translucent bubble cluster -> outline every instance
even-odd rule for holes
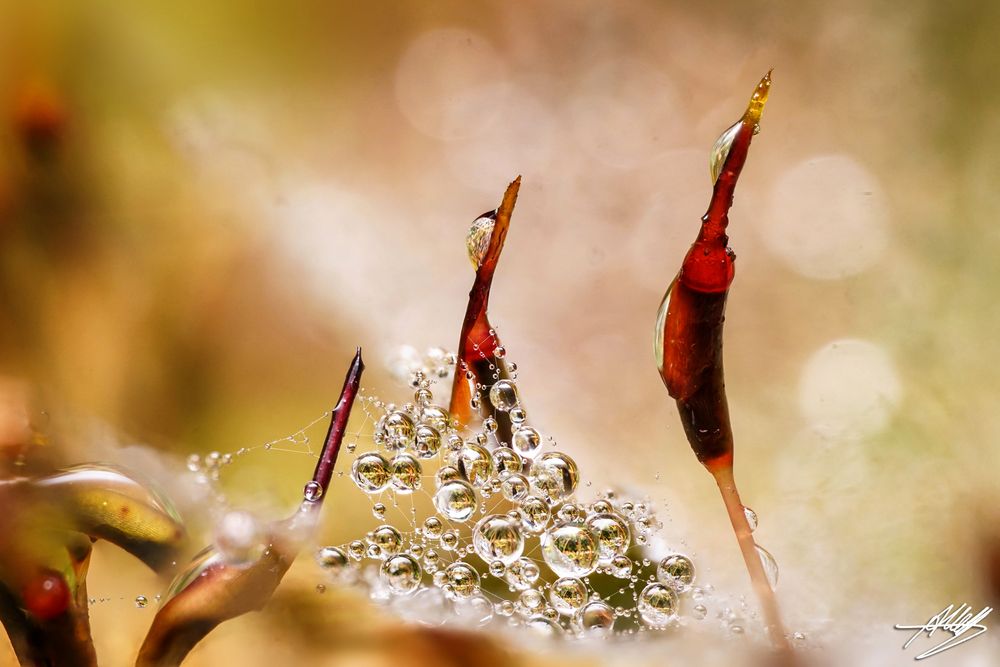
[[[461,429],[435,394],[433,374],[415,370],[412,401],[393,405],[368,396],[361,402],[373,428],[370,447],[352,448],[351,481],[371,502],[373,515],[379,522],[362,541],[320,549],[316,560],[331,580],[344,580],[347,573],[377,566],[372,599],[398,599],[403,617],[436,624],[450,619],[468,627],[504,622],[549,636],[594,637],[656,631],[674,624],[681,610],[680,597],[705,591],[694,587],[694,563],[687,555],[667,552],[652,558],[646,551],[660,524],[649,505],[606,492],[590,500],[577,497],[583,482],[576,461],[531,423],[504,347],[485,343],[480,349],[496,351],[488,362],[494,382],[480,385],[481,378],[465,375],[473,389],[474,427]]]
[[[434,625],[450,622],[466,627],[506,624],[541,635],[587,638],[660,632],[665,628],[680,626],[680,615],[687,612],[695,620],[707,619],[710,588],[697,582],[695,564],[690,555],[669,549],[653,554],[651,549],[661,525],[650,503],[609,492],[582,494],[589,487],[568,447],[561,447],[531,420],[506,350],[495,340],[479,343],[486,376],[473,374],[444,349],[434,348],[422,357],[410,347],[402,363],[412,393],[403,402],[390,403],[364,393],[359,397],[336,477],[368,501],[371,513],[350,511],[351,525],[367,515],[369,522],[358,538],[340,544],[318,545],[314,553],[320,591],[332,585],[363,587],[376,602],[387,603],[404,619]],[[263,545],[260,531],[252,515],[232,511],[218,524],[216,545],[231,563],[256,559]],[[455,370],[464,375],[472,390],[471,425],[462,427],[447,408],[449,391],[434,384]],[[316,455],[303,431],[262,449]],[[231,460],[215,454],[189,462],[193,473],[210,474]],[[729,631],[747,624],[740,613],[724,614]],[[773,561],[765,551],[761,557],[766,566]]]

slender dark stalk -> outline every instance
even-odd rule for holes
[[[322,492],[319,501],[326,495],[334,470],[346,429],[352,407],[360,387],[361,376],[365,368],[362,358],[361,347],[358,347],[346,376],[339,400],[332,412],[331,420],[313,476],[312,480],[320,485]]]

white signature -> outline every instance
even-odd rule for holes
[[[926,632],[928,639],[939,629],[952,634],[952,636],[934,647],[916,656],[914,660],[921,660],[955,647],[972,639],[986,632],[987,628],[982,622],[994,609],[988,606],[974,614],[971,606],[964,603],[959,606],[949,605],[940,612],[933,616],[924,625],[894,625],[896,630],[916,630],[913,635],[903,646],[903,650],[907,649],[916,638]]]

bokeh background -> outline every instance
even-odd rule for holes
[[[21,2],[2,0],[0,15],[0,440],[16,441],[26,420],[46,432],[64,462],[99,460],[133,465],[170,480],[188,454],[253,446],[294,431],[329,408],[356,343],[365,346],[368,390],[401,401],[409,391],[391,373],[403,345],[455,347],[472,273],[463,242],[470,221],[495,205],[517,173],[524,181],[490,307],[534,422],[575,457],[592,485],[628,487],[660,502],[665,536],[687,549],[716,588],[753,598],[715,487],[691,454],[652,361],[652,325],[659,300],[693,236],[710,194],[707,153],[718,134],[740,115],[758,77],[774,66],[773,93],[737,193],[729,235],[739,261],[727,319],[726,361],[742,497],[760,516],[759,538],[782,568],[778,592],[791,628],[803,632],[816,655],[853,664],[910,664],[893,623],[920,623],[947,604],[997,602],[1000,419],[993,362],[998,353],[998,109],[1000,5],[988,2],[684,3],[625,0],[618,2]],[[269,610],[227,624],[193,654],[189,664],[469,664],[487,648],[428,641],[357,599],[315,596],[316,572],[297,565]],[[153,614],[131,604],[135,594],[163,587],[134,560],[99,545],[90,580],[94,633],[102,664],[128,664]],[[243,458],[227,481],[232,496],[262,512],[287,512],[312,466],[309,457],[270,452]],[[323,530],[330,541],[356,537],[369,508],[342,483]],[[997,649],[991,633],[934,659],[938,664],[995,665]],[[543,649],[511,646],[514,662],[556,663]],[[561,659],[616,664],[621,650]],[[640,646],[627,659],[663,660]]]

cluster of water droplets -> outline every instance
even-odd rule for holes
[[[474,428],[461,429],[435,392],[435,383],[466,371],[454,355],[438,347],[421,354],[406,346],[389,360],[390,367],[413,392],[411,401],[397,405],[363,393],[354,409],[364,422],[349,433],[334,482],[345,477],[370,505],[374,524],[362,538],[316,547],[313,557],[323,577],[315,590],[325,593],[328,585],[364,587],[373,600],[390,605],[401,617],[425,624],[457,623],[464,626],[509,625],[550,636],[601,637],[646,634],[713,618],[732,634],[742,634],[748,618],[756,615],[744,605],[720,600],[710,610],[711,585],[696,585],[696,566],[689,556],[678,552],[650,553],[661,525],[649,500],[635,500],[609,490],[583,499],[580,487],[587,488],[575,460],[532,425],[519,394],[515,364],[506,359],[505,349],[494,341],[476,348],[494,350],[488,367],[494,374],[491,384],[481,387],[469,373],[475,413],[487,399],[495,416],[510,420],[510,443],[501,439],[496,417],[488,417]],[[266,546],[262,526],[251,513],[229,508],[220,492],[211,555],[235,566],[258,560]],[[327,412],[293,435],[232,453],[189,458],[188,467],[198,480],[217,490],[220,471],[251,452],[288,452],[318,456],[307,433],[330,417]],[[761,558],[773,584],[778,570],[771,555],[761,548]],[[752,528],[757,516],[747,509]]]
[[[679,624],[682,599],[694,592],[695,566],[688,556],[674,552],[652,561],[646,553],[651,539],[661,526],[650,506],[607,491],[588,501],[580,498],[581,476],[573,457],[555,448],[530,422],[518,392],[515,363],[504,362],[510,377],[498,370],[506,352],[499,346],[483,345],[494,352],[492,385],[475,387],[475,410],[481,400],[489,400],[494,414],[502,413],[511,422],[510,442],[500,441],[496,418],[487,417],[477,428],[463,431],[433,394],[433,375],[418,367],[407,381],[415,389],[412,401],[397,406],[365,395],[361,407],[374,424],[370,447],[349,446],[352,484],[367,496],[378,524],[362,539],[317,549],[316,562],[332,583],[363,582],[372,598],[392,605],[401,615],[426,623],[456,622],[464,625],[509,624],[552,635],[584,637],[649,632]],[[444,354],[445,362],[458,366],[453,355]]]

